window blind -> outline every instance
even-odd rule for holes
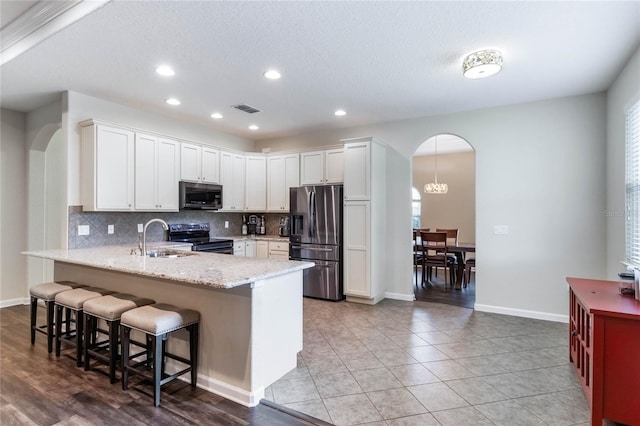
[[[626,198],[625,209],[626,259],[627,262],[635,265],[640,265],[640,100],[628,110],[626,114],[625,133],[626,144],[625,145],[625,178]]]

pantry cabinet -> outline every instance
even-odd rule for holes
[[[291,154],[268,157],[267,160],[267,211],[285,213],[289,211],[289,188],[300,186],[299,171],[300,156],[297,154]]]
[[[246,171],[245,156],[241,154],[223,151],[220,151],[220,182],[223,187],[223,210],[236,211],[245,211],[245,191]]]
[[[220,183],[219,175],[220,151],[216,149],[206,146],[181,142],[180,165],[180,176],[181,180],[206,183]]]
[[[141,133],[135,133],[135,209],[141,211],[178,211],[178,193],[180,146],[178,141]]]
[[[134,209],[134,131],[91,121],[81,123],[81,200],[84,211],[129,211]]]
[[[301,172],[300,185],[310,185],[333,184],[342,183],[344,179],[344,150],[341,148],[309,152],[304,152],[300,154],[300,168]]]

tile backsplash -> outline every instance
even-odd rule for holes
[[[144,224],[154,218],[160,218],[169,223],[190,223],[209,222],[211,227],[211,237],[227,237],[241,235],[242,213],[216,212],[197,210],[187,210],[176,212],[153,212],[149,213],[137,212],[84,212],[81,206],[69,206],[69,221],[68,248],[82,248],[109,245],[137,244],[138,240],[137,224]],[[281,213],[265,213],[266,235],[277,235]],[[160,224],[151,224],[147,230],[147,241],[158,241],[167,240],[166,233]],[[79,225],[88,225],[90,235],[78,235],[78,229]],[[108,225],[114,225],[114,234],[108,234]],[[229,228],[224,227],[224,221],[229,221]],[[258,217],[264,213],[257,213]]]

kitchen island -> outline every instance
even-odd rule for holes
[[[264,389],[297,366],[297,354],[302,348],[302,271],[314,265],[309,262],[267,260],[218,254],[186,251],[173,258],[132,256],[130,246],[104,246],[84,249],[64,249],[24,252],[25,255],[54,260],[54,280],[67,280],[151,298],[157,302],[168,303],[199,311],[201,315],[198,375],[198,386],[246,406],[256,406],[264,396]],[[176,333],[169,341],[170,350],[187,355],[186,334]],[[173,366],[168,362],[168,371]]]

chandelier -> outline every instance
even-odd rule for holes
[[[439,183],[437,177],[437,134],[435,137],[435,177],[434,182],[425,184],[424,187],[424,192],[434,194],[444,194],[448,192],[448,185],[445,183]]]
[[[501,52],[497,50],[482,50],[471,54],[466,57],[463,62],[463,76],[470,79],[477,79],[491,76],[499,72],[502,68],[503,58]]]

